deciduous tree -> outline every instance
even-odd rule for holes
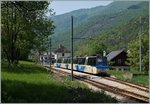
[[[146,72],[147,74],[149,70],[149,37],[148,33],[144,32],[143,33],[138,35],[136,39],[136,40],[133,41],[128,44],[128,47],[129,51],[128,56],[129,64],[130,64],[132,69],[138,69],[139,71],[139,35],[142,35],[142,71]]]
[[[47,1],[3,1],[1,7],[1,11],[2,17],[1,15],[2,29],[2,56],[3,54],[5,58],[6,57],[9,63],[14,64],[17,60],[26,58],[30,52],[31,49],[35,48],[39,49],[39,45],[40,47],[45,39],[46,38],[53,33],[53,29],[54,29],[53,23],[46,14],[48,12],[52,13],[52,10],[48,8],[49,2]]]

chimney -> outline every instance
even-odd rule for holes
[[[59,48],[63,47],[61,46],[63,45],[59,44]]]
[[[106,51],[104,50],[103,52],[103,56],[106,56]]]

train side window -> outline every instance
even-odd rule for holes
[[[71,62],[69,58],[67,62],[68,63],[70,63]]]
[[[78,58],[78,60],[77,64],[80,64],[80,58]]]
[[[64,56],[64,53],[62,53],[62,56]]]
[[[66,63],[68,63],[68,59],[66,59]]]
[[[73,61],[74,64],[77,64],[77,58],[74,58]]]
[[[96,58],[94,58],[93,63],[95,67],[96,65]]]
[[[67,63],[67,59],[65,59],[65,63]]]
[[[82,64],[85,64],[85,58],[82,58]]]
[[[64,59],[63,58],[61,63],[64,63]]]
[[[88,58],[88,65],[95,66],[96,66],[96,58]]]
[[[61,59],[58,59],[58,63],[62,63]]]
[[[79,58],[78,60],[78,64],[85,64],[85,58]]]
[[[62,63],[65,63],[65,59],[63,59]]]

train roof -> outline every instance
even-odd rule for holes
[[[96,56],[87,56],[85,57],[94,58],[98,56]]]
[[[73,59],[76,58],[96,58],[98,56],[87,56],[83,57],[73,57]],[[71,57],[61,57],[63,58],[58,58],[61,59],[71,59]]]

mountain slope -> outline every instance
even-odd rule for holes
[[[53,36],[53,47],[57,47],[60,44],[62,44],[68,48],[70,48],[71,32],[71,16],[74,16],[74,37],[80,38],[82,37],[86,38],[87,37],[96,37],[100,35],[102,35],[102,33],[106,33],[111,31],[115,28],[124,26],[126,23],[130,21],[134,18],[145,15],[145,14],[149,14],[149,7],[148,2],[144,2],[138,1],[137,2],[133,1],[116,1],[106,6],[99,6],[94,8],[88,9],[82,9],[78,10],[68,13],[61,15],[55,16],[52,18],[56,27],[55,32],[55,33]],[[75,44],[75,46],[78,46],[78,43],[84,40],[74,40]]]

